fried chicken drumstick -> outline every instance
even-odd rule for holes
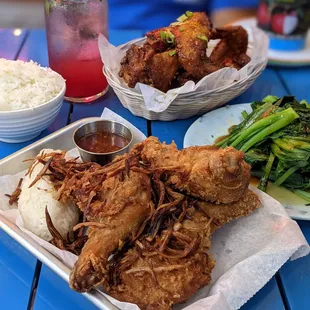
[[[147,162],[155,169],[167,170],[168,179],[167,182],[177,189],[183,191],[192,196],[208,201],[219,203],[229,203],[239,200],[244,194],[249,184],[250,172],[250,166],[244,160],[243,154],[232,148],[221,149],[211,146],[195,147],[191,147],[178,151],[175,144],[168,145],[160,143],[157,138],[151,137],[144,141],[144,146],[141,155],[143,161]]]
[[[133,45],[128,49],[125,56],[122,60],[119,76],[122,77],[129,87],[134,87],[138,82],[150,85],[166,93],[170,88],[182,85],[189,80],[196,82],[203,78],[203,77],[224,67],[232,67],[239,70],[251,60],[246,54],[248,46],[248,35],[245,29],[240,26],[234,26],[218,28],[213,28],[209,19],[205,13],[201,12],[192,13],[184,15],[181,21],[173,23],[169,26],[148,32],[145,44],[141,46]],[[214,39],[219,39],[221,40],[213,50],[210,57],[207,56],[207,50],[209,41]]]
[[[151,137],[135,146],[129,153],[117,158],[111,163],[103,167],[95,163],[80,163],[74,160],[67,161],[62,157],[54,157],[47,164],[60,199],[64,201],[73,200],[84,213],[87,222],[78,224],[76,228],[89,227],[87,241],[71,273],[70,286],[77,291],[85,293],[101,283],[110,295],[120,300],[135,303],[142,309],[170,309],[173,304],[184,302],[200,288],[209,284],[215,262],[209,252],[212,234],[223,225],[235,219],[249,214],[260,206],[257,196],[248,189],[251,168],[243,161],[243,154],[232,148],[220,149],[213,147],[192,147],[179,151],[174,143],[169,145],[159,142],[157,138]]]

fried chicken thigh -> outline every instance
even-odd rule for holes
[[[211,272],[215,264],[212,256],[208,253],[211,245],[211,236],[213,232],[228,222],[251,213],[261,205],[257,197],[249,189],[243,198],[236,203],[217,205],[200,201],[186,209],[186,214],[182,220],[169,229],[163,231],[155,242],[144,240],[135,243],[135,247],[127,251],[119,261],[109,267],[110,281],[104,285],[110,295],[119,300],[137,304],[143,310],[157,309],[161,310],[170,309],[173,304],[184,302],[200,288],[207,285],[211,280]]]
[[[175,304],[184,302],[202,287],[208,285],[211,280],[211,272],[215,264],[214,260],[207,253],[199,252],[191,256],[181,259],[171,259],[162,257],[158,255],[147,256],[149,254],[133,249],[127,252],[121,262],[120,271],[119,285],[106,287],[108,293],[113,297],[119,300],[137,304],[141,310],[169,310]],[[126,266],[127,263],[131,263],[127,268],[121,266]]]
[[[192,222],[200,211],[195,208],[194,204],[189,201],[186,196],[175,194],[172,189],[166,187],[164,200],[159,202],[146,226],[147,236],[141,235],[135,242],[135,246],[127,251],[121,259],[112,263],[109,269],[110,281],[103,284],[111,296],[123,301],[127,301],[138,304],[141,309],[170,309],[173,304],[185,301],[200,288],[208,284],[211,279],[211,272],[215,263],[208,251],[210,247],[211,227],[212,219],[204,215],[199,229],[194,225],[188,225],[188,221]],[[176,205],[168,202],[167,196],[175,195],[178,201]],[[162,223],[159,231],[156,224],[159,219]],[[173,217],[179,218],[175,224],[172,220]],[[154,228],[158,230],[155,236],[152,232]],[[167,209],[160,214],[159,210]]]
[[[203,201],[198,201],[197,205],[200,211],[206,216],[213,219],[212,224],[212,232],[226,224],[238,218],[249,215],[254,211],[260,206],[260,202],[256,194],[251,191],[252,190],[247,189],[243,197],[239,200],[235,202],[226,204],[214,204],[209,202]]]

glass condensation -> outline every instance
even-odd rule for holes
[[[46,26],[48,46],[49,64],[52,69],[62,75],[66,82],[67,87],[66,94],[66,99],[73,102],[90,102],[102,96],[108,90],[108,85],[102,71],[103,65],[100,56],[98,45],[98,36],[101,33],[108,37],[108,8],[106,0],[46,0],[45,7]]]

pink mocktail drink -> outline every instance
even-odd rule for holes
[[[103,65],[100,56],[98,45],[98,37],[100,33],[104,34],[107,38],[107,5],[106,1],[94,0],[63,0],[55,1],[47,0],[45,9],[46,13],[46,25],[48,45],[49,64],[52,69],[62,75],[66,81],[67,88],[66,93],[66,99],[75,102],[89,102],[103,95],[108,90],[108,85],[102,70]]]

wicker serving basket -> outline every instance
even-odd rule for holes
[[[136,90],[120,84],[120,83],[107,68],[103,70],[109,84],[113,89],[123,106],[129,110],[135,115],[151,120],[172,121],[172,120],[189,118],[189,117],[205,113],[228,102],[238,96],[249,88],[266,67],[267,63],[267,57],[265,61],[245,78],[223,87],[211,90],[212,91],[199,91],[181,94],[173,101],[165,111],[161,112],[155,112],[147,110],[142,94]],[[145,38],[141,38],[129,42],[117,48],[119,49],[126,50],[133,44],[142,44],[145,40]],[[249,43],[249,49],[251,49],[251,43]]]

